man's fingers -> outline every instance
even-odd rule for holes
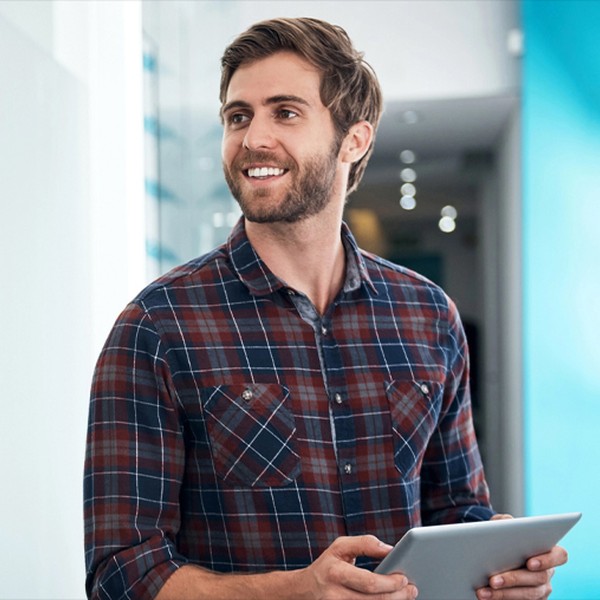
[[[478,600],[546,600],[551,593],[552,589],[549,583],[543,586],[523,588],[515,588],[495,590],[491,588],[483,588],[477,591],[477,596]]]
[[[549,583],[551,576],[549,571],[541,571],[537,572],[521,569],[522,570],[509,571],[493,577],[490,580],[490,587],[497,589],[521,587],[536,587],[543,586]]]
[[[384,558],[392,548],[372,535],[338,537],[309,569],[314,573],[317,585],[317,589],[322,591],[329,587],[329,592],[326,597],[346,599],[364,597],[399,599],[408,600],[416,597],[417,591],[414,585],[409,584],[408,579],[401,573],[385,575],[377,574],[365,569],[357,568],[354,564],[357,556],[366,556],[374,558]]]
[[[549,552],[541,555],[530,558],[527,562],[527,569],[534,571],[544,571],[565,564],[568,560],[568,555],[565,549],[559,546],[554,546]]]
[[[408,584],[408,580],[404,575],[398,574],[393,576],[381,575],[363,569],[349,568],[347,573],[341,579],[345,587],[358,592],[369,595],[380,594],[390,594],[405,588]]]
[[[392,547],[372,535],[362,535],[360,536],[339,537],[332,543],[330,548],[334,555],[347,562],[354,562],[354,559],[359,556],[365,556],[377,559],[382,559],[391,551]]]
[[[551,552],[530,559],[527,564],[528,568],[509,571],[490,577],[489,587],[478,590],[477,595],[480,600],[542,600],[547,598],[552,591],[551,580],[554,573],[554,565],[558,566],[562,561],[566,561],[566,552],[561,548],[555,547]]]

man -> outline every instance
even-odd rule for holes
[[[417,591],[402,574],[378,575],[370,571],[407,529],[415,525],[490,519],[493,515],[471,420],[466,341],[455,306],[436,286],[415,274],[359,250],[341,219],[346,196],[358,184],[370,153],[381,110],[381,96],[375,76],[341,29],[313,19],[280,19],[254,25],[224,52],[221,90],[224,174],[244,214],[224,246],[163,276],[144,291],[121,314],[100,356],[93,384],[85,479],[88,594],[95,598],[217,599],[222,598],[415,598]],[[478,591],[480,598],[546,598],[552,569],[567,559],[561,548],[529,561],[528,567],[493,578],[490,587]]]

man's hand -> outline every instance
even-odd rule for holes
[[[227,600],[244,597],[248,600],[270,598],[297,600],[413,600],[417,595],[417,589],[401,574],[380,575],[355,566],[355,557],[364,556],[382,560],[392,548],[371,535],[352,537],[339,537],[308,567],[296,570],[271,572],[259,574],[219,574],[194,565],[184,565],[170,577],[157,596],[156,600]]]
[[[545,600],[552,592],[551,581],[555,568],[567,562],[567,551],[556,545],[552,550],[545,554],[533,557],[528,560],[524,568],[497,574],[490,578],[489,587],[481,588],[477,591],[477,595],[480,600]],[[513,518],[509,515],[495,515],[491,520]]]
[[[356,556],[366,556],[377,559],[383,559],[393,548],[371,535],[358,536],[337,538],[321,555],[315,562],[298,573],[301,584],[307,586],[303,589],[307,598],[322,600],[348,600],[369,598],[384,600],[411,600],[417,597],[417,588],[408,582],[407,578],[401,574],[380,575],[354,566]]]

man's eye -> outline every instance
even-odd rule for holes
[[[241,113],[233,113],[228,119],[229,124],[234,125],[239,125],[245,123],[250,118],[246,115]]]
[[[281,119],[286,120],[292,119],[298,116],[298,115],[295,111],[288,109],[281,109],[278,111],[278,115]]]

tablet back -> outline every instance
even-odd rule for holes
[[[475,589],[487,585],[491,575],[522,566],[528,558],[545,552],[552,548],[581,517],[581,512],[556,515],[413,528],[403,537],[375,571],[381,573],[402,572],[419,588],[419,600],[476,600]]]

